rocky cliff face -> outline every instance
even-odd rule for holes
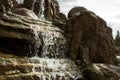
[[[120,68],[117,64],[117,60],[115,54],[115,47],[114,42],[112,36],[112,29],[107,26],[105,21],[94,13],[90,11],[83,7],[76,7],[71,10],[68,15],[68,20],[64,14],[59,12],[59,3],[55,0],[24,0],[24,4],[20,5],[14,0],[0,0],[0,33],[1,31],[0,38],[0,80],[56,80],[120,80]],[[32,59],[31,56],[35,56]]]
[[[114,42],[112,36],[112,29],[107,26],[105,21],[101,18],[92,12],[87,10],[86,9],[82,7],[82,10],[80,6],[79,8],[77,7],[74,7],[69,13],[69,18],[67,22],[67,26],[66,33],[68,41],[69,48],[68,53],[72,59],[81,59],[86,63],[92,62],[103,63],[109,63],[113,64],[117,62],[116,60],[115,51],[115,47]],[[77,8],[77,10],[76,12],[76,8]]]

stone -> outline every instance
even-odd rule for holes
[[[0,21],[1,19],[0,28],[0,32],[3,34],[0,34],[0,50],[3,51],[14,54],[18,56],[32,56],[36,54],[34,54],[35,52],[35,46],[37,39],[36,41],[35,27],[36,29],[38,26],[38,24],[33,24],[33,22],[34,18],[32,21],[27,19],[29,19],[29,16],[28,18],[20,15],[14,14],[10,12],[3,12],[5,13],[0,13]],[[41,39],[37,40],[39,41],[41,42]],[[32,52],[32,53],[30,52],[31,50]]]
[[[23,7],[29,9],[31,9],[40,19],[41,17],[46,19],[47,20],[52,21],[53,19],[57,19],[59,15],[59,5],[57,1],[58,0],[35,0],[37,1],[31,0],[24,0]]]
[[[85,68],[84,69],[82,73],[83,73],[84,79],[82,80],[119,80],[120,78],[120,67],[111,65],[109,64],[102,64],[96,63],[98,64],[93,64],[88,66]]]
[[[68,16],[68,18],[70,18],[76,15],[79,15],[82,11],[86,11],[88,10],[84,7],[82,7],[78,6],[73,8],[69,11]]]
[[[0,28],[0,32],[3,34],[0,34],[0,50],[4,52],[13,54],[19,56],[26,57],[24,56],[32,57],[30,56],[35,56],[36,54],[40,56],[41,57],[52,57],[50,58],[57,57],[65,57],[64,52],[65,45],[66,43],[65,39],[63,35],[63,31],[61,30],[57,27],[51,24],[51,22],[40,20],[36,18],[37,16],[31,11],[23,8],[19,8],[18,10],[17,8],[18,13],[6,12],[0,13],[0,21],[1,19]]]
[[[84,79],[82,80],[107,80],[101,71],[100,71],[98,66],[95,65],[97,64],[93,64],[88,66],[83,70],[82,74],[83,72]]]
[[[34,12],[25,8],[16,8],[18,9],[14,9],[12,12],[16,14],[20,14],[19,15],[31,17],[33,19],[38,19],[38,18],[34,13]]]
[[[47,79],[45,80],[49,79],[54,80],[52,79],[57,80],[74,80],[74,77],[77,77],[77,79],[82,77],[81,74],[78,74],[79,71],[78,70],[77,66],[73,61],[66,59],[52,59],[36,58],[24,58],[18,57],[14,58],[16,57],[9,58],[11,57],[7,58],[3,57],[0,56],[0,80],[9,80],[7,79],[12,80],[40,80]],[[53,64],[55,65],[53,65],[51,66],[51,64]],[[67,66],[68,64],[69,66],[69,67]],[[52,63],[50,64],[47,63]],[[60,75],[63,74],[62,76]],[[79,77],[80,75],[81,77]],[[74,76],[71,76],[72,75]]]
[[[67,19],[65,14],[63,13],[59,13],[59,17],[61,21],[66,23]]]
[[[51,21],[55,19],[58,19],[59,17],[59,5],[57,1],[58,0],[45,0],[45,15],[46,19]]]
[[[116,53],[117,54],[115,55],[120,56],[120,47],[116,47],[116,51],[115,49]]]
[[[52,20],[52,24],[58,27],[65,32],[66,30],[66,23],[67,19],[65,14],[61,13],[59,13],[59,19],[56,19]],[[65,35],[64,34],[64,36],[65,36]]]
[[[79,15],[72,17],[69,20],[68,18],[66,32],[66,36],[68,43],[68,56],[69,56],[73,59],[80,59],[87,64],[92,62],[99,63],[107,63],[116,64],[118,63],[115,54],[115,45],[112,36],[112,32],[111,28],[109,28],[104,20],[92,12],[87,10],[83,10]],[[77,13],[76,11],[75,13]]]
[[[18,4],[16,0],[0,0],[0,11],[12,11],[10,10],[14,9],[18,7]]]

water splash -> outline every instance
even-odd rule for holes
[[[65,55],[64,52],[65,54],[65,49],[66,41],[64,37],[61,33],[62,32],[58,32],[61,30],[56,31],[58,30],[51,30],[52,28],[48,26],[47,28],[49,29],[45,31],[47,32],[42,32],[43,40],[43,45],[44,43],[42,50],[43,51],[41,56],[43,57],[58,58],[63,58],[64,57],[65,59]]]
[[[35,55],[41,57],[45,58],[43,57],[56,58],[66,58],[65,54],[66,46],[66,41],[63,35],[61,30],[60,29],[56,27],[52,27],[52,25],[50,24],[46,25],[40,24],[42,25],[31,25],[31,27],[33,31],[34,35],[34,39],[33,44],[35,44],[31,46],[30,44],[30,53],[31,55],[32,53],[33,52],[35,53],[33,54],[37,54]],[[34,51],[32,51],[31,50],[33,47],[34,49]],[[41,46],[42,43],[42,48]]]
[[[82,75],[78,73],[80,72],[78,69],[77,65],[74,65],[76,64],[72,61],[67,59],[55,59],[51,58],[53,59],[45,58],[34,57],[30,59],[33,60],[31,61],[37,60],[37,63],[35,64],[39,64],[37,66],[35,65],[32,70],[35,74],[36,72],[36,74],[40,79],[41,80],[76,80],[80,78],[81,76]],[[38,68],[39,66],[39,70]]]

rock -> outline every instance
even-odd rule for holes
[[[38,18],[34,13],[34,12],[25,8],[16,8],[18,9],[14,9],[12,12],[16,14],[18,14],[24,16],[28,16],[34,19],[38,19]]]
[[[18,4],[16,0],[0,0],[0,11],[12,11],[10,10],[14,9],[18,7]]]
[[[38,26],[38,24],[33,24],[34,20],[33,22],[34,18],[33,20],[28,20],[32,18],[22,16],[15,14],[7,12],[3,12],[5,13],[0,13],[0,21],[1,19],[0,28],[0,32],[2,32],[2,34],[0,34],[0,50],[3,51],[7,52],[20,56],[28,56],[32,55],[31,56],[36,55],[33,53],[37,52],[35,50],[35,45],[37,41],[41,42],[41,39],[38,40],[36,39],[35,28],[39,27]],[[30,49],[32,52],[32,53],[31,55]]]
[[[99,69],[103,74],[106,78],[106,80],[119,80],[120,78],[120,67],[108,64],[96,64],[99,68]]]
[[[52,24],[59,27],[59,28],[65,32],[66,30],[66,23],[67,19],[65,14],[61,13],[59,13],[59,19],[56,19],[52,20]]]
[[[117,60],[115,54],[115,47],[114,42],[112,36],[112,32],[111,28],[109,28],[104,20],[90,11],[86,11],[86,10],[79,13],[81,14],[70,18],[67,22],[66,36],[68,40],[68,56],[69,54],[72,59],[80,59],[87,64],[92,62],[99,63],[106,63],[117,64]]]
[[[59,13],[59,17],[61,21],[66,23],[67,19],[65,14],[61,13]]]
[[[58,0],[45,0],[45,14],[46,20],[50,20],[51,21],[55,19],[58,19],[59,15],[59,5],[57,1]]]
[[[68,16],[68,18],[70,18],[76,15],[78,15],[83,11],[87,11],[87,9],[83,7],[78,6],[73,8],[69,11]]]
[[[116,47],[116,55],[119,56],[120,56],[120,47]]]
[[[24,0],[23,7],[29,9],[33,10],[38,17],[41,18],[46,18],[44,19],[52,21],[52,19],[57,19],[59,15],[59,5],[57,1],[55,0],[39,0],[33,1],[35,0],[31,0],[27,1],[29,0]]]
[[[81,74],[77,73],[79,72],[77,65],[72,61],[67,59],[52,59],[36,58],[14,58],[16,57],[12,58],[5,58],[0,56],[0,80],[9,80],[7,79],[12,80],[41,80],[45,79],[48,80],[46,79],[54,80],[52,79],[57,80],[74,80],[74,77],[80,78]],[[69,66],[69,67],[67,66],[68,64]],[[55,65],[52,65],[53,64]]]
[[[89,66],[84,69],[82,73],[83,73],[84,79],[82,80],[107,80],[103,74],[99,69],[99,67],[94,64],[93,64]]]
[[[66,45],[65,39],[63,35],[63,33],[60,29],[55,26],[50,23],[52,22],[44,21],[40,20],[35,18],[33,12],[26,9],[22,9],[18,9],[18,11],[20,10],[20,13],[16,13],[16,14],[9,12],[0,13],[0,21],[1,19],[0,28],[0,32],[2,32],[2,34],[0,34],[0,50],[4,52],[6,52],[17,55],[18,56],[35,56],[37,54],[41,57],[57,57],[65,57],[64,53],[65,43]],[[24,11],[28,11],[29,12],[24,12]],[[19,14],[21,15],[18,15]],[[24,16],[25,15],[27,16]]]
[[[107,64],[93,64],[89,66],[85,68],[84,68],[83,72],[82,72],[84,76],[84,79],[82,80],[119,80],[120,78],[120,67],[115,66]]]
[[[40,17],[40,16],[42,13],[41,14],[42,10],[41,4],[43,4],[40,2],[44,0],[31,0],[27,1],[29,0],[24,0],[23,5],[23,7],[31,10],[39,17]],[[28,6],[28,4],[29,4],[29,5]]]

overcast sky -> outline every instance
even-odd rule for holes
[[[102,17],[106,20],[110,22],[120,22],[120,0],[58,0],[60,4],[61,8],[60,8],[62,12],[66,13],[67,14],[72,7],[77,6],[83,6],[90,10],[94,12],[98,15]]]
[[[67,15],[70,9],[74,7],[75,6],[82,6],[88,9],[89,10],[93,11],[94,12],[105,20],[110,24],[113,30],[113,35],[115,36],[117,30],[119,30],[120,32],[120,0],[58,0],[59,4],[60,4],[60,8],[61,12],[65,13]]]

